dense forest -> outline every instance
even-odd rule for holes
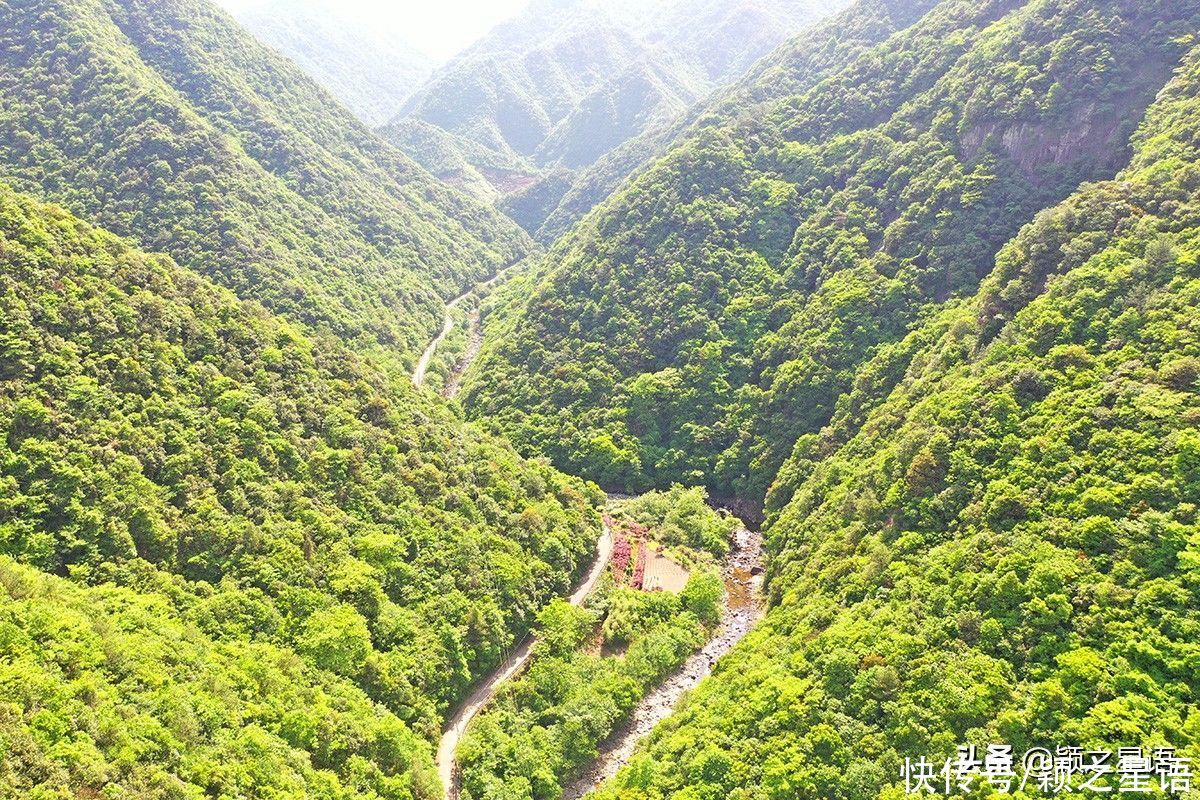
[[[1200,761],[1200,0],[860,0],[821,7],[809,2],[536,2],[434,75],[392,124],[373,132],[321,85],[206,0],[24,0],[0,3],[0,798],[557,800],[585,778],[595,800],[899,800],[906,760],[953,758],[961,745],[1170,749]],[[312,28],[296,43],[334,86],[382,57]],[[681,676],[692,678],[655,717],[638,730],[638,713]],[[1044,797],[1034,785],[1002,791],[984,776],[964,796]],[[399,101],[362,84],[360,115]],[[610,771],[595,769],[616,740],[630,743]],[[1191,797],[1167,786],[1152,774],[1147,795]],[[752,532],[721,506],[747,510],[762,526]],[[409,371],[422,351],[431,355],[428,381]]]
[[[0,409],[4,499],[0,509],[0,551],[26,565],[87,585],[114,584],[154,595],[133,619],[162,604],[175,620],[148,632],[144,668],[150,674],[183,623],[237,660],[260,646],[287,674],[304,675],[313,694],[327,685],[372,714],[386,714],[398,743],[380,780],[411,769],[424,775],[429,747],[411,743],[436,732],[445,708],[531,624],[539,607],[568,588],[600,529],[595,491],[544,466],[521,461],[503,444],[471,431],[434,403],[329,339],[317,339],[156,256],[148,256],[54,208],[4,190],[0,197],[0,236],[6,267],[0,282]],[[73,720],[71,709],[99,688],[77,681],[85,652],[115,684],[124,679],[120,660],[104,667],[105,641],[86,639],[67,629],[60,644],[41,653],[42,667],[61,670],[61,708],[43,713],[34,695],[8,724],[35,746],[17,775],[60,774],[68,787],[113,780],[130,790],[168,776],[206,791],[237,793],[240,777],[212,774],[212,753],[193,763],[162,764],[157,748],[188,749],[172,742],[171,719],[237,741],[239,715],[204,721],[206,711],[187,702],[189,673],[161,686],[164,719],[145,707],[148,728],[113,740],[104,731],[118,719]],[[301,720],[269,715],[254,723],[280,757],[295,761],[298,750],[350,781],[349,743],[332,742],[317,709]],[[61,632],[40,628],[36,597],[56,587],[13,569],[14,604],[28,585],[34,606],[13,609],[12,634],[48,645]],[[111,760],[110,771],[96,773],[57,750],[59,740],[85,745],[94,761]],[[270,702],[287,712],[286,699],[271,697],[270,684],[290,679],[268,675],[244,702]],[[96,624],[123,629],[120,594]],[[358,753],[370,761],[370,733]],[[244,684],[232,673],[219,679]]]
[[[204,0],[41,0],[0,6],[0,173],[11,185],[51,200],[151,250],[168,252],[180,263],[292,319],[406,364],[420,350],[440,320],[441,300],[527,253],[531,243],[511,221],[441,184],[364,127],[297,68],[257,42]]]
[[[434,173],[485,198],[494,192],[504,212],[546,244],[615,189],[628,174],[658,152],[686,111],[702,97],[738,78],[787,37],[847,4],[849,0],[658,0],[591,2],[587,0],[534,0],[521,14],[497,27],[441,68],[411,96],[383,134]],[[444,133],[439,150],[456,151],[458,164],[447,169],[447,157],[428,147],[428,132],[412,125],[421,121]],[[476,173],[492,185],[491,193],[471,174]]]
[[[1195,3],[942,2],[916,24],[872,47],[853,46],[786,50],[787,63],[762,70],[739,95],[758,102],[720,105],[697,121],[693,131],[553,247],[545,280],[493,325],[498,332],[463,393],[470,412],[507,434],[520,448],[550,455],[559,466],[613,487],[633,490],[676,482],[705,485],[758,503],[797,440],[824,427],[871,357],[899,343],[923,315],[947,300],[974,292],[1000,246],[1040,209],[1066,196],[1082,180],[1112,175],[1128,155],[1127,140],[1146,105],[1169,76],[1197,22]],[[843,26],[886,37],[888,18],[904,24],[906,3],[867,2],[808,35],[816,40]],[[879,5],[901,7],[881,17]]]
[[[898,387],[858,425],[839,424],[789,459],[780,490],[791,496],[771,525],[776,610],[612,787],[597,796],[605,798],[726,797],[855,798],[894,796],[900,760],[910,753],[950,756],[957,742],[1006,741],[1017,749],[1066,741],[1087,747],[1172,745],[1198,758],[1196,649],[1200,626],[1200,541],[1196,512],[1200,494],[1200,339],[1196,312],[1200,293],[1200,49],[1158,99],[1135,138],[1134,163],[1114,180],[1086,185],[1060,205],[1043,212],[999,252],[993,272],[973,298],[933,316],[913,337],[913,351]]]

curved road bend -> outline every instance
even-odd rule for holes
[[[449,301],[446,305],[446,310],[442,328],[438,334],[425,349],[412,374],[412,382],[414,386],[420,387],[424,384],[429,366],[438,347],[454,327],[453,310],[471,294],[475,291],[475,287]]]
[[[456,754],[461,738],[473,717],[493,698],[500,687],[524,667],[531,658],[534,639],[527,635],[519,647],[510,654],[470,695],[445,725],[436,756],[437,766],[447,800],[456,800],[458,793],[455,770]],[[580,606],[594,589],[610,560],[613,549],[613,539],[610,528],[605,524],[597,546],[597,553],[587,575],[568,600],[573,606]]]
[[[424,385],[428,369],[437,349],[445,339],[454,327],[453,311],[460,304],[477,291],[493,286],[506,277],[510,272],[524,263],[528,259],[522,258],[500,270],[486,281],[476,284],[466,291],[446,303],[446,309],[442,329],[426,348],[414,369],[411,378],[414,386],[419,387]]]

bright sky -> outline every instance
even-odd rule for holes
[[[390,0],[338,0],[330,5],[343,15],[365,17],[403,32],[404,38],[429,55],[441,61],[449,58],[463,49],[500,22],[511,17],[527,5],[529,0]],[[260,0],[216,0],[231,11],[251,6]]]

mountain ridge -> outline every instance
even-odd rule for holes
[[[319,0],[299,3],[294,0],[262,0],[233,10],[233,16],[257,38],[293,60],[353,111],[367,126],[379,126],[392,119],[410,94],[431,75],[435,65],[434,60],[417,49],[398,30],[381,30],[339,10],[334,4]]]
[[[598,74],[561,74],[588,31],[553,38],[564,18],[598,20],[595,0],[537,0],[535,26],[514,22],[474,49],[481,64],[549,40],[531,74],[486,74],[475,90],[519,89],[538,135],[510,143],[496,117],[480,117],[484,143],[412,118],[375,133],[316,83],[205,0],[30,0],[0,9],[0,797],[316,797],[334,800],[554,799],[576,778],[624,765],[591,795],[596,800],[901,800],[912,762],[960,763],[966,747],[1011,746],[1017,781],[1039,777],[1019,755],[1061,745],[1096,752],[1138,747],[1154,761],[1150,794],[1179,794],[1169,766],[1200,760],[1200,63],[1200,0],[860,0],[749,65],[744,52],[694,40],[774,29],[814,6],[788,0],[717,3],[605,3],[614,49],[585,58]],[[695,687],[639,745],[595,764],[625,722],[656,703],[658,685]],[[465,348],[461,399],[440,397],[410,365],[423,348],[444,366]],[[971,796],[1003,794],[1005,777],[966,765]],[[612,121],[622,143],[579,148],[575,133]],[[476,723],[433,753],[447,722],[480,711]],[[672,66],[665,35],[704,56]],[[728,508],[749,509],[762,533],[744,530]],[[562,602],[590,561],[588,587]],[[475,292],[450,318],[445,298]],[[520,258],[500,286],[479,285]],[[743,77],[712,91],[725,70]]]
[[[515,334],[499,334],[464,385],[464,404],[527,450],[540,452],[611,487],[703,482],[713,491],[759,502],[796,440],[825,426],[857,368],[875,349],[901,339],[919,310],[974,289],[995,250],[1043,206],[1068,194],[1082,179],[1112,175],[1125,157],[1127,136],[1178,58],[1162,9],[1121,10],[1121,27],[1110,30],[1098,11],[1073,17],[1063,8],[1014,2],[939,3],[915,25],[868,49],[849,48],[847,65],[793,95],[781,94],[752,116],[714,112],[552,249],[543,282],[513,307]],[[1118,59],[1070,70],[1074,38],[1100,36],[1109,48],[1139,48],[1144,68],[1129,70]],[[1094,138],[1074,139],[1067,150],[1015,150],[1003,131],[1036,131],[1043,141],[1061,141],[1089,108]],[[998,87],[1005,75],[1023,70],[1039,87],[1061,82],[1044,106]],[[966,150],[963,142],[990,126],[996,130],[983,149]],[[988,90],[996,84],[995,104],[971,101]],[[1185,31],[1188,8],[1179,8],[1175,25]],[[1025,47],[1035,35],[1054,43]],[[1136,39],[1155,29],[1155,43]],[[763,66],[773,82],[781,70]],[[1087,84],[1107,73],[1104,87]]]
[[[16,793],[55,788],[243,793],[269,787],[350,797],[406,791],[429,800],[440,796],[431,756],[442,717],[528,628],[538,607],[568,589],[600,527],[597,491],[546,466],[520,460],[505,444],[467,426],[446,407],[328,336],[317,337],[160,256],[136,251],[128,242],[0,185],[0,420],[0,635],[22,658],[4,663],[6,701],[0,724],[5,740],[22,742],[21,755],[0,763],[0,784]],[[48,599],[68,580],[72,620],[59,625]],[[136,701],[138,726],[123,730],[121,705]],[[174,659],[171,638],[184,638],[186,665]],[[35,698],[43,685],[55,703],[42,709]],[[84,597],[103,601],[88,612]]]
[[[1181,756],[1195,758],[1194,699],[1186,690],[1197,585],[1195,446],[1198,362],[1191,313],[1197,290],[1196,104],[1200,99],[1200,52],[1191,51],[1136,133],[1134,159],[1114,180],[1084,185],[1066,201],[1041,213],[999,254],[996,270],[975,297],[930,319],[902,380],[848,437],[797,452],[788,465],[791,494],[770,526],[775,606],[744,648],[695,693],[674,724],[661,731],[598,798],[656,796],[684,783],[696,792],[783,791],[847,798],[900,795],[902,758],[918,751],[938,763],[962,742],[1008,741],[1017,752],[1057,739],[1097,748],[1169,743]],[[781,722],[764,735],[763,717]]]
[[[849,0],[823,4],[804,0],[742,0],[734,5],[706,1],[699,10],[676,0],[656,0],[649,4],[564,3],[540,10],[536,5],[501,25],[439,69],[422,89],[415,93],[392,124],[407,116],[420,119],[478,143],[503,158],[518,157],[527,163],[528,186],[522,186],[503,206],[530,232],[538,231],[570,188],[574,171],[585,170],[616,147],[677,118],[698,100],[737,76],[784,39]],[[403,135],[392,140],[404,148]],[[575,193],[575,204],[587,195]]]
[[[181,262],[312,327],[324,327],[400,360],[413,358],[440,317],[441,300],[529,251],[530,240],[508,220],[435,180],[408,158],[379,139],[297,69],[241,31],[229,17],[208,3],[188,0],[161,3],[97,0],[49,0],[4,9],[6,110],[0,131],[0,175],[23,190],[38,192],[151,249],[168,251]]]

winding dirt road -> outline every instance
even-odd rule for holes
[[[473,286],[470,290],[454,298],[447,303],[442,329],[436,337],[432,340],[423,353],[412,373],[412,381],[415,387],[423,387],[429,366],[438,347],[445,339],[454,327],[453,310],[467,298],[477,290]]]
[[[721,631],[675,673],[641,701],[627,724],[619,729],[601,746],[599,757],[564,791],[563,800],[577,800],[611,777],[628,761],[640,740],[671,714],[682,696],[710,674],[717,660],[740,642],[762,615],[761,592],[762,535],[743,528],[737,532],[734,546],[724,570],[726,588]],[[435,760],[446,800],[458,799],[457,749],[471,720],[494,698],[500,687],[527,666],[531,658],[534,638],[529,634],[472,692],[445,724]],[[505,267],[491,278],[447,302],[442,330],[427,346],[411,375],[414,386],[423,387],[433,356],[454,327],[454,310],[472,295],[495,284],[526,261],[522,260]],[[606,523],[598,541],[596,556],[581,584],[567,600],[574,606],[582,605],[603,575],[613,553],[613,534]],[[469,315],[470,340],[466,351],[449,376],[442,394],[453,397],[465,372],[482,347],[481,317],[477,308]],[[610,493],[609,501],[630,498]]]
[[[445,725],[436,756],[437,766],[447,800],[455,800],[458,796],[457,774],[455,768],[456,754],[461,738],[473,717],[493,698],[500,687],[527,665],[532,655],[533,637],[527,635],[520,644],[470,695]],[[598,541],[596,556],[586,576],[567,601],[574,606],[580,606],[595,588],[611,558],[613,547],[612,532],[606,524]]]
[[[426,348],[411,375],[413,386],[420,387],[424,385],[429,367],[438,348],[454,328],[453,311],[468,298],[480,291],[491,287],[503,280],[514,270],[525,263],[529,259],[522,259],[503,268],[486,281],[477,284],[458,296],[447,302],[442,329]],[[480,349],[476,345],[468,353],[466,357],[455,370],[457,375],[454,386],[456,392],[458,379]],[[471,315],[470,322],[473,332],[473,339],[479,335],[478,327],[481,321],[477,311]]]

